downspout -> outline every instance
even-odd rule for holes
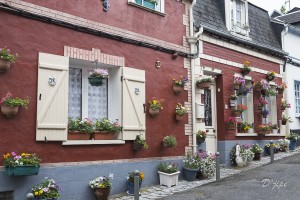
[[[285,25],[284,29],[281,35],[282,45],[282,49],[285,51],[286,50],[285,45],[285,38],[288,32],[288,25]],[[283,68],[283,72],[282,70],[283,76],[283,82],[289,83],[288,82],[286,68],[287,62],[289,58],[287,57],[289,56],[285,56],[285,58]],[[288,87],[285,92],[284,90],[283,98],[285,99],[288,99],[289,89]],[[286,126],[285,133],[283,134],[287,135],[289,133],[289,129],[290,127],[288,122]],[[288,110],[290,109],[286,109],[285,113],[288,117],[289,116],[289,112]],[[282,117],[282,112],[281,115]]]

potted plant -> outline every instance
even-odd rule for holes
[[[270,134],[271,128],[272,127],[268,124],[261,124],[257,127],[258,133],[259,134],[261,135]]]
[[[237,95],[233,94],[235,95],[231,95],[230,98],[230,105],[231,107],[235,107],[237,104],[237,97],[238,99]]]
[[[135,141],[134,139],[134,144],[133,149],[136,151],[140,150],[144,148],[144,149],[148,148],[148,146],[145,139],[143,139],[141,135],[137,135]]]
[[[263,80],[259,81],[258,81],[254,83],[254,88],[256,92],[259,92],[263,95],[265,95],[266,91],[270,89],[269,83],[267,81]]]
[[[289,149],[290,144],[290,140],[288,139],[279,139],[278,142],[279,147],[279,151],[283,152],[287,152]]]
[[[22,176],[37,175],[39,171],[41,159],[35,154],[23,153],[20,155],[18,155],[14,152],[10,152],[12,153],[7,153],[3,155],[4,161],[4,165],[6,174],[10,176]]]
[[[94,190],[94,195],[95,193],[96,200],[108,200],[109,195],[110,193],[111,187],[111,183],[109,179],[106,177],[104,176],[102,177],[103,176],[96,178],[93,180],[89,181],[89,184],[90,188]]]
[[[266,156],[270,155],[270,143],[267,143],[264,148],[264,153]],[[277,144],[275,143],[273,143],[273,152],[276,153],[277,151]]]
[[[282,99],[281,102],[281,110],[285,110],[287,108],[291,108],[291,105],[289,103],[288,104],[286,100]]]
[[[271,71],[273,72],[268,72],[266,77],[268,81],[271,81],[275,78],[276,72],[275,72]]]
[[[245,145],[236,144],[232,149],[230,155],[231,161],[234,166],[238,165],[238,166],[242,167],[246,165],[251,161],[253,160],[254,154],[250,148],[252,146],[247,144]]]
[[[249,131],[252,127],[252,123],[250,123],[246,121],[241,121],[237,122],[237,128],[239,133],[245,133]]]
[[[89,83],[93,86],[102,86],[103,84],[103,79],[104,79],[108,78],[109,74],[107,69],[94,69],[93,71],[89,72],[89,78],[88,76]]]
[[[47,200],[55,200],[59,198],[60,196],[59,192],[60,190],[59,186],[56,183],[54,179],[50,179],[46,177],[41,183],[36,185],[33,188],[32,186],[31,192],[34,196],[36,200],[40,199]]]
[[[263,150],[258,144],[253,144],[251,150],[254,154],[254,156],[253,160],[260,160],[261,158],[261,154]]]
[[[204,179],[207,178],[214,176],[216,169],[216,165],[215,158],[216,160],[216,155],[208,152],[204,152],[200,151],[198,154],[198,159],[199,171],[198,177],[200,177]]]
[[[127,178],[127,185],[128,189],[127,193],[130,195],[134,195],[134,176],[138,176],[139,178],[139,188],[141,188],[142,180],[143,182],[145,175],[144,177],[144,172],[140,172],[137,170],[133,171],[135,172],[130,172]]]
[[[0,73],[5,72],[9,69],[12,63],[15,63],[17,57],[17,53],[16,55],[11,54],[10,49],[9,49],[5,47],[4,48],[0,48]]]
[[[173,78],[173,85],[172,85],[174,93],[177,94],[179,94],[182,90],[183,92],[184,87],[188,81],[189,80],[185,77],[182,77],[181,75],[181,79],[177,80]]]
[[[238,107],[237,108],[233,110],[233,113],[235,117],[241,117],[242,113],[247,110],[247,106],[242,104],[240,104],[236,106]]]
[[[227,129],[230,130],[235,130],[236,129],[236,125],[237,121],[235,117],[229,117],[229,118],[225,120],[225,124],[227,125]]]
[[[157,116],[159,113],[160,108],[161,110],[163,109],[162,104],[162,102],[158,100],[157,100],[154,96],[150,102],[149,100],[149,114],[153,117]]]
[[[158,170],[160,182],[160,185],[164,185],[168,187],[175,186],[177,185],[178,181],[178,179],[180,172],[178,169],[178,164],[176,163],[169,163],[161,162],[158,166]]]
[[[246,60],[246,61],[243,62],[243,66],[242,73],[244,76],[250,73],[251,71],[250,62]]]
[[[261,116],[262,114],[263,118],[267,118],[268,114],[269,116],[269,111],[267,109],[263,109],[261,112]]]
[[[277,96],[278,94],[277,90],[275,89],[271,88],[267,90],[266,91],[264,95],[269,97],[272,96]]]
[[[278,85],[276,85],[276,89],[278,93],[279,94],[283,94],[283,92],[287,87],[287,85],[284,81],[282,84]]]
[[[177,140],[175,136],[173,135],[169,135],[171,136],[165,136],[163,139],[163,146],[167,148],[171,148],[176,147],[177,143]]]
[[[272,130],[272,134],[278,134],[279,127],[278,124],[272,124],[271,126]]]
[[[106,118],[103,118],[103,119],[99,121],[97,120],[95,123],[95,132],[93,133],[94,137],[92,137],[96,140],[111,140],[115,139],[115,134],[121,131],[121,127],[119,123],[117,121],[113,122],[109,122],[111,121]]]
[[[237,95],[240,96],[246,96],[250,93],[252,92],[252,88],[253,88],[252,84],[244,84],[243,86],[242,84],[237,92]]]
[[[214,82],[214,80],[213,76],[206,75],[202,75],[196,82],[197,87],[200,89],[209,89]]]
[[[176,105],[175,112],[176,120],[179,121],[183,119],[181,118],[183,118],[185,114],[187,114],[188,109],[186,107],[182,106],[183,105],[179,103]]]
[[[282,117],[282,125],[286,125],[287,122],[292,123],[293,121],[290,116],[289,118],[287,115],[283,114]]]
[[[261,96],[258,102],[258,110],[261,110],[268,104],[266,100],[262,97]]]
[[[293,133],[292,133],[285,138],[288,139],[290,142],[289,146],[289,150],[295,150],[296,149],[296,145],[297,141],[299,138],[299,136],[297,134]]]
[[[242,85],[245,85],[245,79],[243,77],[239,76],[234,76],[234,85],[233,83],[234,90],[239,90]]]
[[[183,161],[183,172],[185,180],[190,181],[194,181],[196,178],[197,174],[199,170],[198,156],[194,155],[193,156],[191,152],[188,152],[185,159]]]
[[[205,142],[205,140],[207,136],[206,132],[201,130],[199,130],[196,135],[197,143],[200,144],[204,142]]]
[[[69,117],[68,126],[68,140],[89,140],[93,139],[94,127],[92,120],[85,118],[82,120],[79,118],[73,120],[73,118]]]
[[[6,117],[10,118],[14,116],[18,113],[19,109],[20,106],[24,107],[26,110],[29,103],[29,98],[23,99],[17,97],[13,98],[12,94],[9,92],[8,92],[5,97],[3,97],[0,103],[1,107],[1,111]]]

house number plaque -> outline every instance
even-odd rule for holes
[[[51,86],[55,86],[56,84],[56,80],[54,76],[50,76],[48,80],[49,85]]]
[[[140,91],[139,88],[135,88],[135,94],[138,95],[139,95]]]

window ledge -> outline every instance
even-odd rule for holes
[[[128,2],[128,4],[134,6],[145,10],[151,12],[155,14],[157,14],[164,17],[166,14],[152,9],[146,7],[133,2]]]
[[[274,137],[274,136],[277,137],[275,136],[279,137],[283,137],[286,135],[283,133],[279,133],[275,134],[268,134],[264,135],[267,136],[271,137],[269,136]]]
[[[108,144],[125,144],[125,141],[123,140],[67,140],[62,143],[62,145],[91,145]]]
[[[237,133],[234,135],[242,137],[253,136],[258,136],[258,134],[256,133]]]
[[[249,37],[251,36],[247,36],[245,35],[239,34],[233,31],[230,31],[230,33],[234,36],[236,36],[243,39],[250,41],[251,41],[253,40]]]

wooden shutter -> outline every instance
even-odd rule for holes
[[[277,124],[277,109],[276,100],[276,96],[272,96],[271,99],[271,103],[270,101],[271,105],[271,111],[270,115],[271,117],[271,121],[273,124]]]
[[[253,98],[253,91],[247,95],[247,108],[248,106],[247,113],[247,120],[248,122],[253,123],[254,121],[254,113]]]
[[[145,116],[144,108],[145,100],[145,71],[131,68],[124,67],[123,70],[123,114],[123,140],[135,140],[136,136],[141,134],[145,138],[145,132],[146,128],[145,121],[146,123]]]
[[[42,141],[46,140],[49,141],[63,141],[67,140],[68,116],[68,78],[69,58],[50,54],[39,53],[38,74],[38,83],[37,106],[37,122],[36,141]],[[54,77],[56,84],[52,86],[48,83],[49,77]]]

